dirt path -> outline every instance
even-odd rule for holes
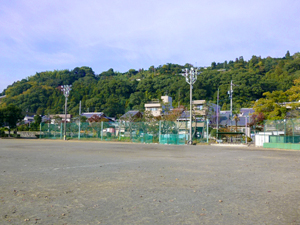
[[[209,146],[178,146],[110,143],[33,140],[12,140],[0,139],[0,224],[295,224],[300,224],[300,157],[300,151],[268,151],[245,148],[224,148]]]

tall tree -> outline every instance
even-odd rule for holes
[[[7,124],[9,128],[9,135],[10,137],[10,133],[11,129],[13,129],[17,127],[17,123],[22,119],[25,117],[22,114],[22,110],[18,107],[12,104],[11,104],[1,110],[3,110],[4,120],[4,122],[7,123]]]
[[[4,114],[2,109],[0,109],[0,126],[1,128],[4,124]]]

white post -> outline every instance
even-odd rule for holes
[[[65,98],[65,114],[64,129],[64,140],[66,140],[66,128],[67,112],[67,99],[69,95],[72,85],[62,85],[61,88],[62,92],[63,91]]]
[[[232,81],[231,79],[230,93],[230,116],[232,120],[232,92],[233,94],[232,85]]]
[[[193,144],[192,133],[192,83],[190,83],[190,144]],[[192,74],[189,75],[192,76]]]
[[[118,124],[119,128],[118,135],[118,139],[121,140],[120,132],[121,130],[121,126],[120,128],[121,124],[120,120],[119,118]]]
[[[245,128],[245,141],[247,145],[247,136],[248,138],[247,133],[247,116],[245,116],[246,120],[244,121],[246,121]]]
[[[64,129],[64,140],[66,140],[66,127],[67,113],[67,97],[65,97],[65,114]]]
[[[62,129],[63,126],[61,121],[60,128],[60,139],[62,139],[62,133],[63,129],[62,131],[63,127]]]
[[[209,131],[209,119],[207,119],[207,143],[209,143],[208,133]]]
[[[191,144],[193,144],[192,139],[192,92],[193,84],[196,82],[198,73],[197,70],[197,68],[195,69],[192,67],[189,72],[188,68],[183,69],[183,72],[185,73],[180,74],[186,78],[186,81],[189,85],[190,83],[190,139],[188,143]]]
[[[219,89],[218,87],[217,101],[217,139],[219,139],[218,133],[219,123],[218,121],[219,117],[219,110],[218,112],[219,104]]]

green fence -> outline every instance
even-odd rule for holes
[[[64,123],[56,124],[42,123],[40,127],[40,138],[47,139],[64,139],[65,133],[67,139],[93,140],[112,141],[134,142],[137,143],[151,143],[170,144],[181,145],[186,144],[189,139],[189,128],[186,123],[175,122],[171,121],[140,122],[133,122],[122,121],[118,122],[105,122],[83,123],[66,123],[66,133],[64,130]],[[198,136],[198,141],[203,140],[203,135]],[[194,139],[197,139],[196,134]]]
[[[300,119],[285,119],[283,120],[266,120],[264,123],[264,133],[269,136],[269,143],[264,143],[264,147],[280,148],[295,149],[299,149],[300,147]],[[285,145],[288,144],[290,145]],[[290,147],[285,147],[288,146]]]
[[[264,123],[264,132],[269,134],[269,142],[272,143],[300,143],[300,119],[285,119],[283,120],[266,120]]]

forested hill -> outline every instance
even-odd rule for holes
[[[173,106],[182,105],[189,106],[189,86],[186,82],[184,77],[179,75],[183,68],[190,67],[190,64],[183,65],[171,64],[168,64],[156,67],[151,66],[148,70],[140,69],[139,70],[131,69],[125,73],[116,72],[112,69],[97,75],[90,67],[77,67],[72,70],[60,70],[41,72],[20,81],[16,82],[9,86],[2,94],[7,96],[1,100],[2,107],[11,103],[20,107],[25,112],[30,112],[44,115],[47,114],[62,113],[64,106],[64,97],[58,87],[65,84],[72,85],[72,89],[68,101],[68,112],[75,115],[78,114],[79,102],[82,101],[82,107],[83,111],[102,111],[109,116],[115,116],[123,113],[131,109],[138,109],[143,110],[144,103],[153,99],[160,99],[160,96],[167,94],[173,98]],[[229,100],[227,92],[230,87],[230,81],[233,80],[234,86],[233,98],[234,108],[247,107],[251,107],[254,101],[262,97],[264,92],[279,90],[285,91],[291,87],[295,79],[300,77],[300,52],[291,56],[288,51],[283,58],[273,58],[269,57],[265,58],[254,56],[247,62],[241,56],[233,61],[218,63],[213,62],[210,67],[204,68],[200,68],[201,73],[194,85],[193,94],[193,99],[204,99],[216,103],[218,87],[220,90],[220,104],[223,109],[229,109]]]

